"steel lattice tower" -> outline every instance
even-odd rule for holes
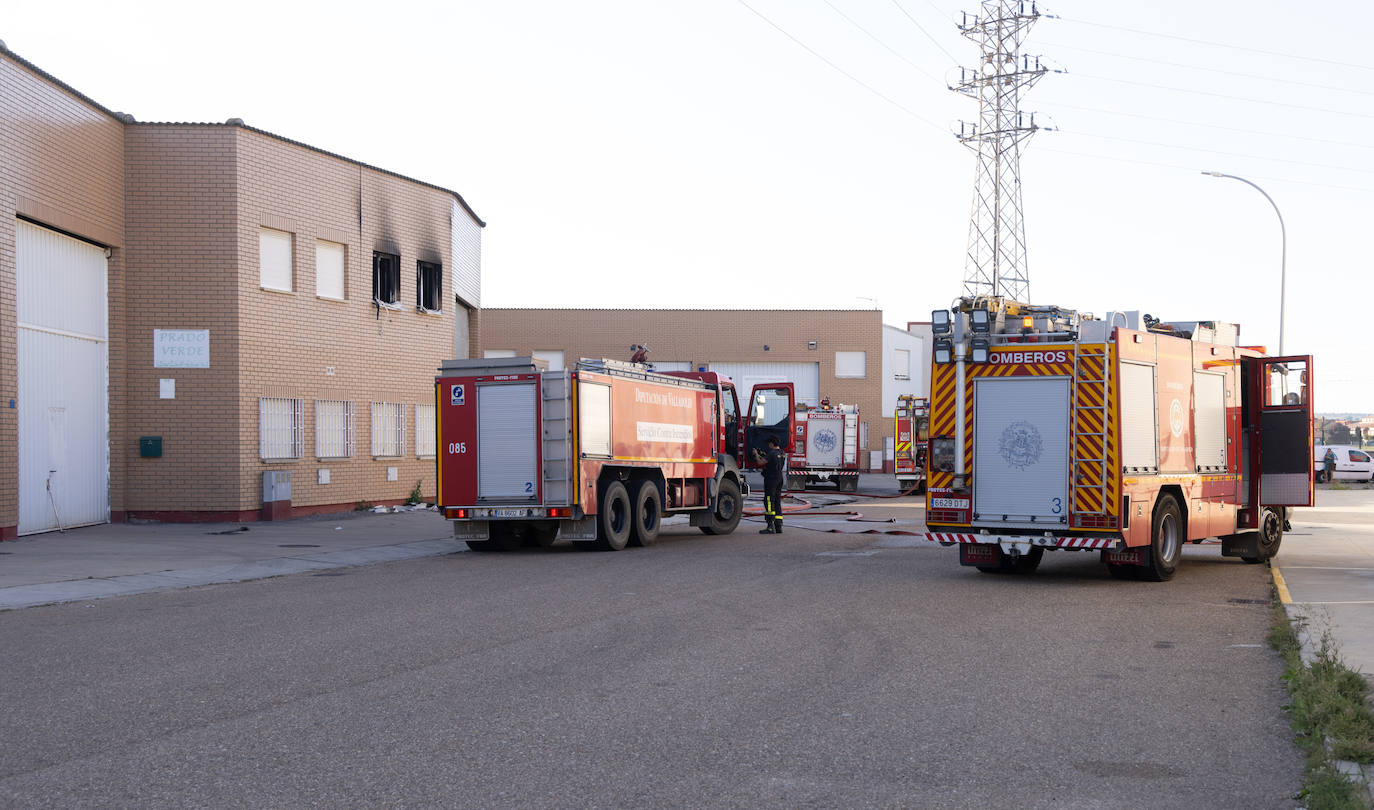
[[[965,296],[1000,296],[1029,303],[1029,286],[1019,167],[1020,146],[1037,130],[1033,113],[1026,117],[1019,109],[1020,96],[1046,72],[1038,57],[1021,56],[1019,50],[1028,30],[1040,15],[1034,4],[1010,0],[984,0],[976,17],[965,13],[959,31],[982,49],[978,68],[960,68],[960,81],[953,89],[979,101],[979,119],[976,124],[961,122],[958,138],[978,155],[970,224],[964,288]]]

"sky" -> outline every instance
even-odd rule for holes
[[[977,5],[946,0],[506,0],[419,2],[54,3],[10,3],[0,18],[0,36],[9,48],[107,107],[146,121],[223,121],[229,118],[457,191],[489,225],[483,233],[483,307],[758,308],[879,308],[889,325],[924,319],[962,294],[975,160],[953,135],[960,120],[976,121],[977,103],[947,89],[979,53],[956,26]],[[1024,145],[1021,164],[1031,301],[1094,313],[1135,309],[1164,319],[1240,322],[1242,342],[1278,352],[1280,301],[1285,301],[1284,350],[1313,356],[1319,412],[1374,412],[1363,304],[1373,288],[1365,236],[1374,223],[1374,60],[1366,45],[1374,4],[1344,0],[1303,11],[1278,0],[1156,0],[1148,4],[1065,0],[1041,4],[1023,49],[1052,69],[1022,100],[1042,129]],[[1284,248],[1274,207],[1253,187],[1203,171],[1243,176],[1270,194],[1286,225],[1286,294],[1280,295]]]

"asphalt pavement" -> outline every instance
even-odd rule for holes
[[[452,539],[450,525],[433,509],[404,509],[392,512],[354,512],[281,521],[234,524],[106,524],[24,537],[0,544],[0,610],[4,610],[323,571],[467,551],[464,543]],[[1316,507],[1298,510],[1273,566],[1281,597],[1290,615],[1305,623],[1311,643],[1328,631],[1348,665],[1374,677],[1374,489],[1369,484],[1318,485]],[[922,544],[923,514],[919,497],[894,499],[898,491],[891,475],[861,475],[860,493],[886,496],[880,500],[856,499],[822,488],[795,496],[790,508],[799,509],[808,501],[813,509],[787,516],[788,524],[834,533],[873,535],[874,546],[897,547]],[[1210,559],[1218,554],[1211,543],[1186,550],[1188,558]]]

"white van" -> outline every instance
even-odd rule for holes
[[[1374,457],[1369,453],[1351,445],[1315,445],[1314,450],[1314,468],[1317,482],[1323,482],[1327,480],[1324,462],[1327,450],[1334,452],[1336,461],[1334,477],[1337,480],[1349,480],[1374,481]]]

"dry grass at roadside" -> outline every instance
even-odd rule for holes
[[[1276,604],[1269,642],[1283,656],[1285,663],[1284,679],[1290,694],[1290,704],[1285,707],[1290,715],[1297,742],[1306,754],[1305,786],[1302,794],[1303,806],[1312,810],[1367,810],[1371,807],[1368,787],[1351,781],[1336,765],[1341,761],[1368,764],[1374,761],[1374,719],[1368,700],[1369,685],[1361,674],[1350,669],[1341,661],[1329,629],[1324,629],[1314,650],[1314,660],[1309,664],[1302,660],[1300,639],[1281,604]]]

